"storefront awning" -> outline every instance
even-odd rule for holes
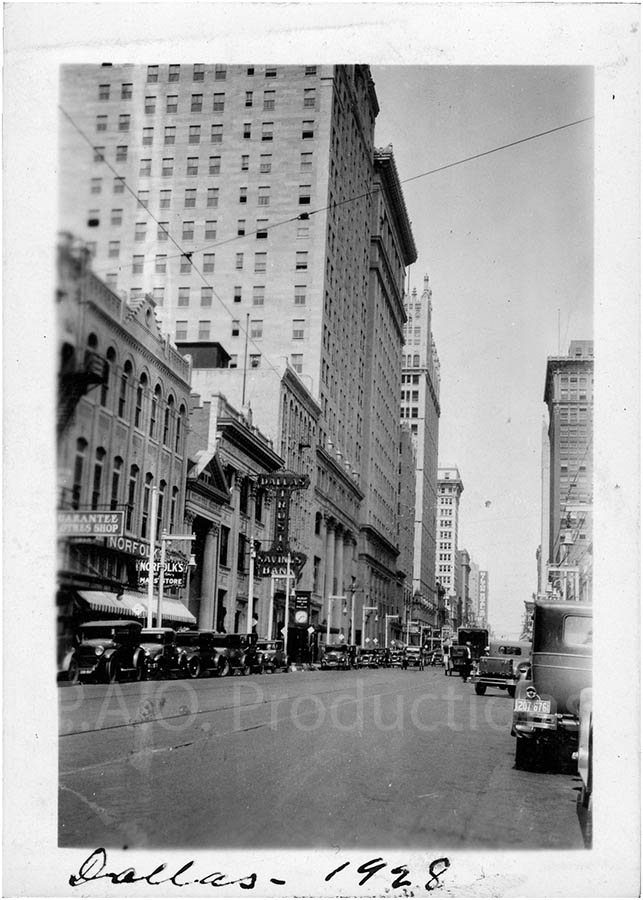
[[[163,624],[174,622],[192,625],[196,624],[196,619],[184,604],[173,598],[163,597],[162,614]],[[143,618],[147,617],[148,601],[148,596],[141,593],[131,592],[124,592],[122,600],[128,610],[138,618]],[[155,596],[152,607],[154,617],[156,619],[157,599]]]
[[[119,601],[115,594],[102,591],[84,591],[77,591],[78,595],[89,604],[94,611],[106,613],[115,613],[127,617],[130,613],[130,608],[125,604]]]

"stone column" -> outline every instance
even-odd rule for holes
[[[327,612],[327,622],[330,615],[331,601],[327,598],[333,594],[335,556],[335,520],[329,516],[326,519],[326,548],[325,571],[325,600]]]
[[[344,543],[345,530],[339,523],[336,528],[335,555],[335,566],[336,584],[333,593],[336,595],[343,595],[343,587]]]
[[[230,570],[230,579],[228,595],[228,604],[224,627],[228,633],[234,632],[235,615],[237,610],[237,597],[238,583],[237,560],[239,542],[240,520],[240,491],[241,481],[245,477],[243,473],[236,472],[231,489],[232,493],[231,504],[233,511],[231,525],[229,554]]]
[[[201,580],[201,594],[198,621],[198,628],[203,629],[216,629],[215,613],[218,564],[218,540],[219,528],[218,524],[213,523],[206,534],[203,559],[203,568]]]

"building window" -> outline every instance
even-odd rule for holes
[[[303,369],[303,354],[291,354],[291,364],[293,369],[299,374],[301,374]]]
[[[98,99],[102,101],[103,100],[109,100],[110,96],[110,84],[99,84],[99,90]]]
[[[237,236],[244,236],[246,232],[246,219],[239,219],[237,223]]]
[[[207,189],[207,207],[214,208],[218,207],[219,197],[219,188],[211,187]]]
[[[232,321],[231,330],[231,335],[234,336],[239,336],[240,330],[240,324],[239,320],[234,320]]]
[[[118,124],[118,132],[129,132],[130,128],[130,114],[120,114]]]
[[[178,287],[178,307],[185,307],[189,306],[190,294],[190,289],[188,286]]]
[[[184,208],[194,208],[196,205],[196,189],[185,189],[184,204]]]
[[[222,525],[220,529],[219,552],[219,564],[228,567],[228,559],[229,543],[230,529],[226,526]]]
[[[106,283],[108,287],[112,289],[116,288],[117,284],[117,273],[107,273],[106,278]]]
[[[258,206],[266,206],[270,205],[270,186],[259,186],[258,191]]]
[[[124,193],[125,186],[124,183],[124,178],[121,176],[116,176],[113,181],[113,194],[119,194]],[[100,190],[96,192],[100,194]]]
[[[167,484],[163,479],[159,483],[158,498],[157,511],[156,534],[161,535],[162,531],[163,513],[165,494]],[[165,418],[168,421],[169,411],[166,407]]]
[[[243,267],[243,258],[244,254],[241,252],[239,252],[235,254],[235,268],[238,269],[242,269]]]
[[[258,239],[267,239],[268,235],[268,229],[267,231],[268,223],[268,219],[261,219],[257,220],[256,237]]]
[[[90,181],[90,193],[96,195],[101,194],[102,190],[102,178],[92,178]]]
[[[168,72],[168,82],[178,82],[180,79],[180,64],[170,64]]]
[[[307,224],[302,225],[298,223],[296,234],[297,239],[308,239],[310,230]]]
[[[305,88],[304,91],[304,103],[303,101],[304,108],[314,108],[316,101],[316,88]]]
[[[187,241],[194,241],[194,221],[184,221],[182,227],[182,240]]]
[[[245,94],[245,107],[249,108],[252,107],[253,103],[253,92],[251,91],[246,91]]]
[[[246,121],[243,125],[243,138],[246,139],[250,139],[251,137],[251,123],[247,122]]]
[[[302,152],[300,155],[300,171],[311,171],[313,163],[313,152]]]
[[[125,419],[127,411],[127,403],[129,382],[132,371],[131,363],[127,360],[121,374],[119,390],[117,413],[119,417]]]
[[[151,126],[143,128],[142,144],[145,146],[149,146],[153,144],[153,134],[154,130]]]
[[[163,306],[164,302],[164,296],[165,286],[157,286],[153,288],[153,298],[157,305]]]
[[[205,68],[204,64],[193,64],[193,81],[197,82],[198,81],[204,81],[204,76]]]
[[[305,306],[306,302],[306,285],[295,285],[294,304],[300,306]]]
[[[198,164],[199,160],[198,157],[189,157],[187,160],[187,167],[186,172],[188,176],[198,176]]]
[[[250,339],[261,339],[263,336],[263,320],[251,320],[250,325]]]
[[[156,96],[152,95],[148,95],[145,97],[144,108],[145,114],[154,114],[156,110]]]
[[[262,134],[261,141],[273,141],[273,132],[274,122],[262,122]]]
[[[273,90],[264,90],[263,105],[263,110],[274,110],[275,106],[275,96],[276,92]]]
[[[229,367],[231,369],[236,369],[238,366],[238,355],[236,354],[231,354],[230,356]]]
[[[146,236],[146,232],[147,222],[139,222],[135,224],[135,236],[134,238],[136,242],[140,242],[145,241]]]
[[[253,368],[259,368],[261,360],[261,354],[252,353],[249,355],[250,367]]]
[[[266,66],[265,71],[265,77],[268,78],[272,78],[276,77],[277,73],[277,68],[274,66]]]
[[[110,510],[115,511],[118,507],[119,503],[120,483],[122,470],[123,460],[120,456],[114,458],[112,473],[111,487]]]
[[[94,151],[93,162],[104,162],[104,155],[105,147],[94,147]]]
[[[174,145],[176,138],[176,126],[166,126],[164,132],[164,141],[165,145]]]
[[[143,373],[137,386],[136,390],[135,399],[134,425],[137,429],[141,427],[143,412],[144,393],[147,385],[147,376]]]
[[[211,127],[211,143],[221,143],[223,134],[223,124],[213,124]]]
[[[213,98],[213,112],[224,112],[225,97],[225,93],[214,93]]]
[[[308,266],[308,251],[296,251],[296,270],[307,270]]]
[[[169,237],[169,222],[159,222],[157,230],[157,241],[167,241]]]
[[[182,254],[180,261],[180,274],[190,274],[191,270],[191,254]]]
[[[152,397],[149,428],[149,437],[153,438],[157,438],[157,426],[158,414],[161,402],[161,388],[157,384],[157,386]]]
[[[245,154],[241,156],[241,171],[247,171],[249,168],[249,155]]]
[[[315,65],[306,65],[305,68],[305,76],[313,76],[317,74],[317,66]]]
[[[126,145],[120,145],[116,147],[116,161],[122,162],[127,160],[128,148]]]
[[[189,128],[189,144],[196,144],[200,143],[200,135],[201,129],[200,125],[190,125]]]
[[[105,114],[100,116],[97,116],[96,121],[96,132],[103,132],[107,131],[107,126],[108,118]]]
[[[109,241],[108,246],[108,258],[118,258],[120,253],[120,241]]]
[[[132,99],[132,95],[133,83],[122,83],[121,88],[121,100],[127,100]]]
[[[302,123],[302,139],[314,139],[314,120],[304,120]]]
[[[140,159],[139,175],[143,177],[147,177],[151,176],[152,170],[152,162],[151,158],[147,159]]]
[[[184,404],[183,403],[179,409],[179,413],[176,422],[175,450],[176,454],[182,452],[184,448],[182,447],[183,429],[183,424],[186,412]]]
[[[187,320],[180,320],[176,322],[176,341],[183,341],[187,340],[188,334],[188,324]]]
[[[247,201],[247,187],[240,187],[239,192],[239,203],[246,203]]]
[[[260,154],[260,166],[259,170],[261,174],[266,174],[271,172],[272,154]]]
[[[166,103],[166,113],[177,113],[178,109],[178,95],[168,95]]]
[[[172,176],[174,168],[174,158],[164,158],[162,164],[162,176]]]
[[[265,298],[265,285],[258,285],[253,287],[252,302],[254,306],[263,306]]]
[[[176,514],[178,499],[179,490],[178,487],[173,487],[172,492],[170,512],[170,532],[174,532],[176,524]]]
[[[191,112],[201,112],[203,107],[203,94],[192,94],[191,99]]]
[[[141,537],[146,539],[148,531],[148,523],[150,511],[150,500],[152,487],[153,477],[152,473],[147,473],[145,477],[145,482],[143,488],[143,499],[141,525]]]
[[[203,269],[204,273],[210,273],[214,272],[215,268],[215,253],[205,253],[203,257]]]
[[[201,307],[211,307],[213,298],[213,288],[208,286],[202,286],[201,289]]]
[[[220,175],[221,160],[221,156],[210,156],[209,161],[209,175]]]
[[[200,320],[198,327],[198,340],[210,340],[210,336],[211,324],[210,320]]]
[[[216,239],[217,229],[217,220],[206,220],[205,225],[205,239],[212,240]]]
[[[130,472],[128,490],[128,495],[126,511],[126,520],[125,527],[127,531],[132,531],[138,485],[139,469],[137,465],[131,465]]]
[[[255,253],[254,268],[255,273],[265,273],[267,268],[267,253],[262,252]]]
[[[311,201],[311,185],[299,185],[299,205],[309,205]]]
[[[242,286],[236,285],[233,290],[233,302],[237,303],[241,302],[242,298]]]
[[[135,255],[131,258],[133,259],[132,266],[132,274],[142,274],[144,269],[144,255]]]
[[[147,70],[147,83],[158,83],[158,75],[159,69],[158,65],[148,65]]]
[[[216,64],[215,67],[215,80],[219,81],[226,79],[226,65]]]
[[[78,438],[76,445],[76,453],[74,463],[74,468],[71,505],[73,509],[78,509],[80,505],[81,496],[83,481],[83,473],[87,448],[88,445],[86,439]]]
[[[170,208],[171,204],[171,196],[172,192],[170,189],[160,190],[160,201],[159,206],[161,209],[165,209]]]
[[[297,319],[293,320],[292,339],[295,340],[303,340],[304,338],[305,320]]]

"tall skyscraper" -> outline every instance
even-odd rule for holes
[[[92,243],[96,273],[128,297],[151,294],[164,328],[180,349],[219,343],[231,360],[225,369],[193,367],[193,385],[205,399],[221,390],[236,407],[251,410],[254,423],[274,441],[287,465],[312,475],[310,487],[292,502],[302,551],[308,556],[299,587],[311,590],[312,622],[330,620],[340,629],[340,608],[352,584],[358,604],[352,615],[352,631],[357,639],[360,603],[391,612],[402,594],[397,567],[396,520],[399,443],[397,408],[404,313],[404,271],[417,255],[391,148],[374,148],[374,125],[379,107],[368,65],[229,65],[67,66],[62,77],[61,225]]]
[[[548,357],[544,397],[549,413],[548,571],[550,579],[545,591],[564,599],[591,600],[592,575],[593,433],[593,341],[575,340],[570,343],[568,356]]]
[[[435,554],[437,577],[445,592],[445,603],[447,614],[447,622],[457,626],[457,599],[456,578],[459,520],[459,501],[464,488],[457,466],[438,468],[438,526],[437,545]]]
[[[406,323],[404,327],[404,342],[401,399],[401,421],[410,426],[416,452],[413,592],[419,601],[415,614],[426,622],[437,624],[438,599],[436,589],[436,539],[438,452],[440,405],[440,366],[432,330],[432,292],[429,286],[429,278],[425,275],[423,292],[419,297],[415,288],[405,299]]]

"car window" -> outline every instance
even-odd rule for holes
[[[577,616],[571,615],[565,617],[563,628],[563,640],[566,645],[571,645],[588,647],[592,645],[592,629],[593,621],[591,617],[587,616]]]

